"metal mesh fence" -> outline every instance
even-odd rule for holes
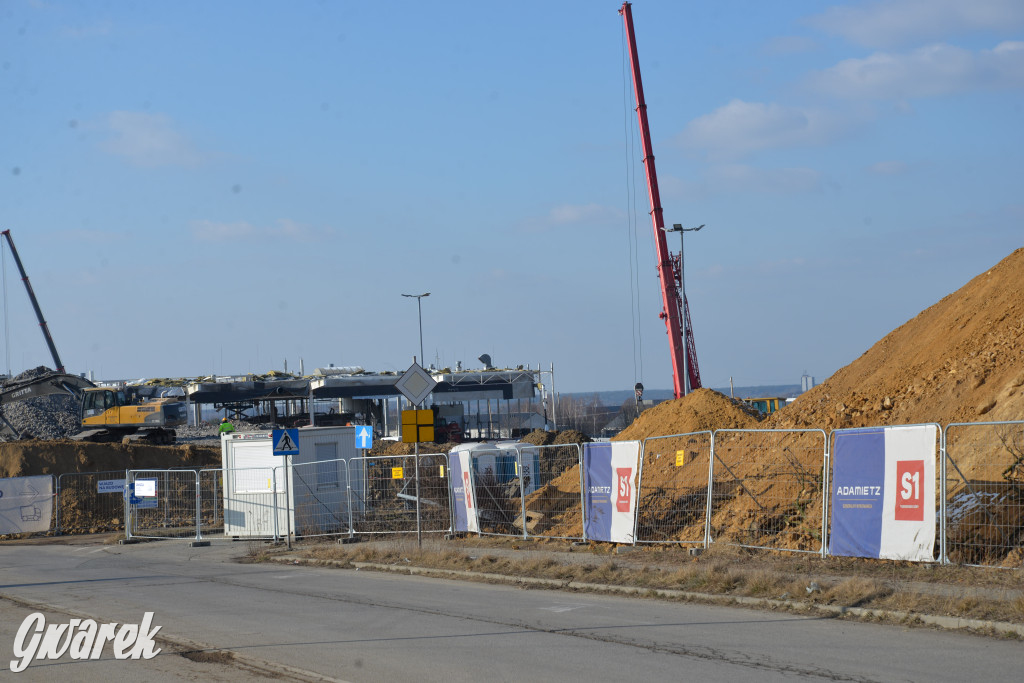
[[[521,478],[525,487],[525,495],[523,501],[525,512],[525,531],[527,536],[552,538],[583,539],[583,519],[581,450],[579,444],[521,447],[519,455]],[[516,526],[522,527],[524,522],[520,521]]]
[[[62,474],[57,477],[55,523],[55,531],[64,534],[84,534],[123,530],[125,523],[125,503],[124,496],[126,476],[125,470]]]
[[[734,543],[743,546],[790,551],[819,553],[823,551],[824,466],[827,443],[823,430],[717,430],[713,434],[709,539]]]
[[[199,473],[194,470],[133,470],[128,472],[128,507],[130,523],[125,534],[129,537],[152,538],[182,538],[189,537],[200,538],[198,510],[200,506]]]
[[[294,513],[294,523],[293,532],[296,537],[309,537],[335,535],[348,535],[352,534],[350,489],[347,461],[343,459],[336,459],[293,465],[291,472]]]
[[[944,558],[953,563],[1000,567],[1020,567],[1024,561],[1024,421],[948,425],[943,434],[946,457],[943,480],[942,521],[944,545]]]
[[[667,542],[704,545],[706,540],[708,501],[709,470],[711,455],[712,433],[706,431],[644,439],[643,445],[639,487],[637,493],[637,522],[635,538],[637,543],[662,543]]]
[[[473,482],[480,533],[490,535],[522,535],[522,530],[516,528],[517,519],[521,517],[523,508],[522,493],[516,473],[518,469],[517,452],[514,448],[477,448],[469,453],[469,462],[473,472]]]
[[[348,475],[351,489],[352,525],[356,533],[402,533],[415,532],[417,528],[415,467],[417,459],[412,455],[399,456],[379,456],[351,458],[348,464]],[[451,528],[451,514],[447,460],[445,454],[419,454],[420,490],[420,530],[424,532],[448,532]]]
[[[198,470],[200,493],[200,522],[202,534],[219,534],[224,532],[223,507],[223,471],[219,468]]]

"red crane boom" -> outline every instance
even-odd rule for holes
[[[695,349],[688,323],[689,314],[687,305],[680,293],[682,266],[682,253],[677,257],[670,254],[668,249],[654,157],[641,78],[630,3],[625,1],[618,12],[623,16],[629,49],[636,104],[636,108],[643,149],[643,162],[646,174],[655,242],[658,256],[658,273],[662,291],[663,309],[659,315],[665,322],[670,344],[675,398],[680,398],[691,390],[701,387]]]

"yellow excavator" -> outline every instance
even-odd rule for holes
[[[175,432],[173,428],[187,423],[186,403],[179,397],[169,397],[145,399],[138,396],[132,387],[123,388],[93,387],[82,390],[81,419],[83,431],[73,436],[73,440],[96,441],[144,441],[157,444],[170,444],[175,442]]]

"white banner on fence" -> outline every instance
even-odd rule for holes
[[[452,484],[457,489],[462,487],[463,495],[456,495],[456,505],[461,504],[465,519],[465,530],[474,533],[479,533],[479,528],[473,479],[471,454],[470,450],[460,450],[454,452],[460,471],[457,475],[461,478]]]
[[[50,475],[0,479],[0,534],[9,534],[47,532],[50,528],[53,506],[53,480]]]

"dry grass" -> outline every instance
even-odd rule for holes
[[[511,578],[530,577],[553,579],[569,585],[587,583],[689,591],[724,597],[745,596],[903,612],[1024,623],[1024,570],[994,570],[848,558],[824,558],[810,554],[787,554],[716,544],[698,556],[690,556],[686,548],[638,548],[612,556],[613,548],[604,543],[581,547],[559,542],[477,537],[448,541],[431,537],[418,546],[414,538],[397,537],[385,540],[347,545],[327,543],[306,547],[299,552],[307,562],[349,566],[356,562],[462,570],[504,575]]]

